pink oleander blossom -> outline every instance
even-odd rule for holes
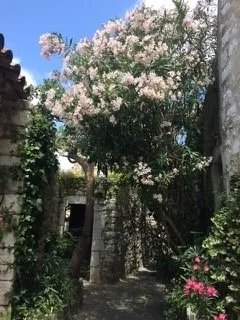
[[[207,286],[205,290],[205,295],[208,297],[217,297],[218,295],[218,293],[216,289],[214,288],[216,287],[211,286]]]
[[[198,257],[197,256],[194,260],[194,262],[198,264],[201,263],[201,259]]]
[[[103,29],[106,33],[110,35],[114,33],[120,32],[124,30],[125,30],[126,26],[124,21],[122,20],[114,20],[116,21],[111,21],[107,22],[104,26],[104,29]]]
[[[214,317],[214,320],[225,320],[229,319],[227,315],[222,313],[223,314],[219,314]]]
[[[201,268],[202,267],[198,264],[196,264],[193,266],[193,270],[200,270]]]
[[[86,38],[82,39],[77,45],[76,48],[76,52],[80,54],[82,54],[86,52],[90,47],[90,40]]]
[[[193,293],[203,296],[210,297],[217,297],[218,295],[217,290],[212,286],[205,285],[204,283],[194,278],[190,278],[189,280],[188,278],[185,284],[183,290],[185,295],[189,295]]]
[[[40,36],[39,43],[41,47],[41,55],[46,58],[49,59],[52,55],[56,54],[60,54],[64,52],[65,48],[65,44],[61,37],[56,34],[49,33],[45,33]]]

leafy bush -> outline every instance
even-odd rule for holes
[[[80,285],[69,278],[68,273],[68,262],[73,250],[74,242],[67,234],[61,238],[55,238],[49,237],[48,242],[49,244],[45,262],[40,274],[36,274],[36,278],[38,279],[38,287],[27,292],[23,291],[13,297],[13,301],[15,306],[14,315],[15,320],[21,319],[30,320],[52,320],[57,318],[65,309],[70,307],[76,300],[77,296],[80,304],[82,294]]]
[[[239,241],[240,233],[240,180],[234,186],[231,194],[225,202],[221,210],[217,212],[212,220],[213,222],[212,232],[203,243],[203,246],[207,252],[211,265],[211,277],[218,283],[219,291],[224,294],[226,306],[229,314],[231,315],[231,319],[239,318],[240,314],[240,245]]]
[[[85,178],[84,173],[78,172],[80,173],[76,173],[71,171],[66,171],[68,172],[61,172],[59,177],[62,189],[63,189],[63,191],[67,193],[67,192],[75,190],[81,190],[85,188]]]
[[[185,310],[188,306],[202,319],[214,319],[218,320],[227,319],[226,313],[232,319],[239,319],[240,313],[240,246],[239,242],[240,230],[240,180],[234,184],[231,194],[224,201],[222,207],[214,216],[212,220],[213,224],[210,234],[203,242],[200,253],[193,249],[188,250],[182,258],[181,263],[182,268],[181,280],[173,282],[174,288],[170,293],[167,299],[171,310],[169,319],[175,319],[172,315]]]
[[[119,185],[125,182],[125,178],[124,175],[118,172],[111,172],[106,176],[97,176],[95,179],[95,196],[99,198],[105,197],[107,195],[110,197],[115,195]],[[84,174],[80,172],[76,172],[69,171],[65,172],[61,172],[59,176],[61,186],[64,192],[68,193],[68,192],[73,190],[77,191],[81,190],[85,190],[85,187],[86,179]]]
[[[224,302],[221,295],[218,291],[215,283],[211,276],[212,274],[211,268],[208,261],[203,254],[203,250],[199,251],[196,247],[188,249],[181,259],[181,273],[180,280],[174,280],[173,283],[174,289],[168,296],[167,301],[171,312],[168,312],[167,319],[171,320],[176,319],[179,314],[183,315],[187,308],[190,308],[192,312],[196,313],[199,319],[206,320],[217,319],[218,314],[224,314]]]
[[[24,180],[23,188],[22,192],[23,204],[22,210],[18,224],[14,230],[16,234],[15,255],[15,265],[16,275],[14,285],[14,291],[12,299],[13,313],[13,320],[47,320],[53,319],[75,300],[77,293],[78,285],[69,278],[67,269],[71,255],[73,251],[73,241],[68,235],[61,238],[54,234],[54,231],[49,229],[44,226],[44,211],[42,197],[43,190],[51,180],[52,174],[57,168],[55,137],[55,130],[50,113],[40,106],[32,111],[32,117],[24,134],[23,141],[21,148],[21,170]],[[41,260],[41,264],[38,264],[40,255],[44,249],[44,256]],[[44,242],[41,248],[40,241]]]

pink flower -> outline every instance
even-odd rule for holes
[[[205,266],[204,269],[205,272],[208,272],[209,271],[209,267],[207,266]]]
[[[184,286],[184,290],[183,290],[185,295],[189,295],[189,294],[193,293],[204,296],[209,297],[217,297],[218,294],[216,289],[212,286],[207,286],[203,283],[194,278],[189,278],[191,279],[187,279],[186,283]]]
[[[187,295],[192,293],[196,293],[200,295],[204,295],[205,291],[205,285],[201,282],[193,278],[187,280],[185,285],[184,288],[184,293]]]
[[[213,318],[215,319],[213,320],[227,320],[228,318],[229,317],[225,314],[219,314]]]
[[[201,263],[201,259],[198,257],[197,256],[194,260],[195,263]]]
[[[218,293],[216,289],[212,286],[207,286],[206,289],[205,295],[208,297],[217,297],[218,295]]]
[[[201,269],[200,265],[196,264],[193,266],[193,270],[197,270]]]
[[[200,295],[204,295],[205,293],[205,285],[201,282],[196,282],[196,283],[193,288],[193,291],[198,294]]]
[[[65,44],[61,38],[61,37],[56,34],[49,33],[45,33],[40,36],[39,43],[41,47],[41,55],[48,59],[53,55],[56,54],[60,54],[64,52],[65,48]]]

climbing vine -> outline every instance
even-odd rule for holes
[[[22,192],[23,206],[18,225],[16,229],[15,260],[16,279],[14,284],[13,307],[13,317],[15,320],[19,319],[44,319],[49,316],[65,307],[66,301],[73,292],[74,288],[73,283],[67,280],[66,265],[62,263],[64,248],[58,245],[57,236],[52,234],[44,233],[44,240],[46,249],[44,263],[38,271],[39,243],[42,233],[44,218],[42,194],[44,189],[50,181],[53,172],[56,171],[58,165],[55,153],[56,149],[55,140],[55,134],[56,130],[49,112],[40,105],[33,109],[30,121],[25,132],[22,137],[20,170],[23,177],[23,188]],[[62,283],[65,278],[65,284]]]

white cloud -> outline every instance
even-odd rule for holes
[[[27,85],[34,85],[34,87],[37,83],[32,72],[23,67],[22,67],[21,63],[21,59],[17,57],[13,59],[13,63],[20,64],[21,66],[21,75],[26,77]]]
[[[147,6],[151,7],[155,9],[158,9],[162,7],[170,9],[173,9],[175,7],[172,1],[173,0],[143,0],[142,2]],[[195,6],[198,0],[189,0],[185,2],[192,8]]]
[[[21,68],[21,74],[26,77],[27,85],[34,85],[34,86],[36,85],[36,81],[33,74],[31,72],[24,68]]]

